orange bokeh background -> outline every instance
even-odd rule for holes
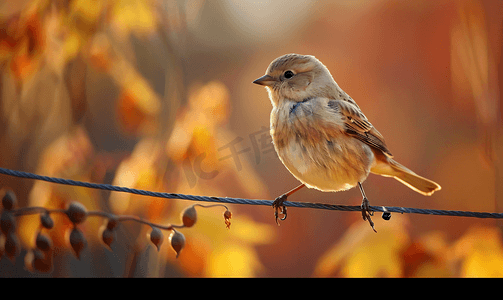
[[[0,166],[50,176],[164,192],[271,200],[299,184],[275,156],[268,131],[271,106],[264,89],[250,82],[263,75],[269,63],[278,56],[291,52],[314,55],[328,67],[336,81],[357,103],[383,136],[396,159],[416,172],[439,183],[443,189],[429,198],[418,194],[392,179],[371,175],[364,185],[371,204],[437,209],[503,212],[501,105],[503,6],[491,0],[394,1],[255,1],[67,0],[23,0],[0,2]],[[66,218],[55,218],[56,228],[47,231],[54,243],[54,268],[47,274],[32,274],[24,269],[22,256],[13,262],[4,257],[0,261],[0,277],[39,276],[68,277],[311,277],[503,277],[503,241],[500,221],[470,218],[393,214],[389,222],[375,215],[376,235],[358,213],[290,208],[288,219],[276,227],[270,206],[230,205],[232,224],[229,230],[225,228],[220,208],[198,208],[198,221],[193,227],[180,230],[186,236],[186,246],[177,259],[166,238],[158,253],[146,237],[149,227],[133,223],[121,224],[111,251],[97,237],[104,220],[91,218],[80,226],[89,243],[79,262],[71,253],[65,239],[71,225]],[[65,207],[70,201],[79,201],[89,209],[139,216],[161,224],[180,224],[180,212],[193,202],[178,200],[164,200],[64,186],[0,175],[0,186],[10,188],[17,194],[19,206]],[[335,194],[303,189],[288,200],[353,205],[361,203],[361,193],[356,189]],[[25,250],[33,246],[38,217],[19,217],[17,233]]]

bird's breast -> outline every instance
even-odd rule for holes
[[[341,116],[335,114],[329,115],[328,110],[318,109],[312,103],[304,102],[296,102],[274,108],[271,114],[271,135],[277,153],[281,161],[294,176],[309,187],[325,191],[336,191],[348,189],[365,180],[369,173],[374,157],[370,147],[358,140],[346,135],[343,131]]]

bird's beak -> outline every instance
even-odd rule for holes
[[[274,78],[268,75],[265,75],[259,78],[254,81],[253,82],[253,83],[266,86],[270,86],[274,84],[275,80]]]

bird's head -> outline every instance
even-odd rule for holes
[[[279,105],[281,101],[286,100],[300,102],[309,97],[329,97],[334,94],[338,87],[327,68],[315,57],[310,55],[287,54],[273,60],[267,69],[266,74],[252,82],[267,87],[273,107]]]

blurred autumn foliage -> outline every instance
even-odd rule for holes
[[[298,184],[274,154],[268,132],[270,107],[266,92],[250,82],[263,74],[270,60],[289,52],[316,55],[331,71],[338,84],[351,95],[382,134],[398,160],[420,174],[441,183],[443,190],[431,197],[422,197],[390,179],[372,176],[364,183],[371,204],[476,211],[503,211],[502,151],[500,90],[502,74],[503,5],[491,0],[400,1],[396,0],[310,1],[98,0],[25,0],[0,2],[0,166],[51,176],[158,191],[198,195],[272,199]],[[184,230],[187,245],[177,259],[164,243],[158,252],[146,238],[149,229],[134,223],[122,223],[110,250],[103,246],[97,233],[103,222],[93,218],[80,225],[90,244],[77,261],[64,242],[72,223],[54,215],[55,228],[44,231],[54,242],[54,269],[48,274],[34,274],[24,270],[22,254],[14,263],[4,258],[0,259],[0,277],[35,276],[71,277],[96,276],[201,276],[276,277],[280,276],[399,277],[503,277],[503,244],[500,221],[477,219],[393,214],[390,221],[376,220],[376,235],[358,214],[290,208],[288,219],[277,228],[270,207],[232,206],[233,224],[229,231],[221,224],[221,214],[206,209],[198,212],[198,224]],[[122,193],[110,193],[1,176],[0,185],[14,189],[20,206],[63,208],[72,201],[80,202],[88,209],[138,216],[160,224],[176,223],[182,210],[190,204],[185,201],[169,201]],[[358,205],[361,200],[357,189],[341,193],[322,193],[306,189],[299,192],[290,200]],[[33,247],[39,217],[26,215],[18,220],[17,234],[24,248]]]

